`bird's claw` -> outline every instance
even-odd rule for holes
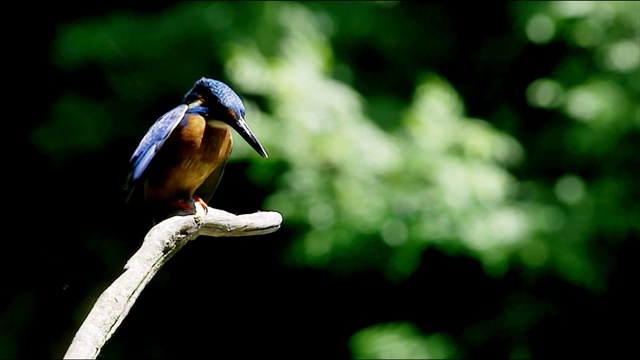
[[[208,214],[208,206],[202,198],[198,197],[194,197],[195,203],[200,205],[202,208],[201,212],[203,210],[205,215]],[[200,212],[196,205],[196,210],[195,208],[196,214],[197,214]]]

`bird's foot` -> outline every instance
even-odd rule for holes
[[[198,211],[196,203],[197,204],[199,204],[202,208],[202,212],[203,210],[205,215],[208,214],[208,206],[202,198],[198,197],[193,197],[193,201],[194,200],[196,204],[194,204],[196,208],[196,214],[200,212]]]
[[[154,219],[158,222],[170,217],[177,216],[181,216],[198,215],[202,216],[208,214],[208,207],[204,200],[198,197],[195,197],[187,199],[182,199],[171,201],[158,205],[155,211]]]

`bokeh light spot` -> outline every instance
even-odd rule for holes
[[[558,180],[554,187],[554,190],[557,198],[561,201],[566,204],[571,205],[575,204],[579,202],[583,199],[585,192],[585,187],[584,183],[582,179],[576,176],[572,175],[565,175]]]
[[[408,235],[408,231],[406,226],[402,220],[396,219],[391,219],[386,221],[385,222],[380,231],[383,240],[388,244],[392,246],[403,244],[407,239]]]
[[[601,106],[599,97],[592,91],[582,88],[571,89],[567,96],[566,107],[569,114],[576,119],[586,121],[593,120],[598,114]]]
[[[531,105],[544,108],[554,108],[560,105],[562,101],[564,93],[563,88],[555,81],[551,79],[542,78],[536,80],[529,85],[526,91],[527,100]]]
[[[552,20],[548,16],[542,15],[536,15],[530,19],[527,23],[525,30],[527,36],[531,42],[538,44],[549,42],[555,34],[555,26]]]
[[[428,336],[421,333],[415,325],[407,322],[401,323],[383,323],[362,329],[352,336],[349,343],[353,358],[382,359],[444,359],[456,357],[455,347],[449,336],[443,333],[436,333]]]
[[[606,64],[608,68],[616,71],[625,72],[636,68],[640,63],[640,46],[635,42],[628,40],[624,40],[616,43],[609,47],[606,58]]]
[[[326,229],[331,227],[334,223],[335,212],[331,206],[325,203],[319,203],[310,207],[308,214],[308,219],[311,226],[317,229],[321,230]]]
[[[586,15],[593,10],[597,2],[593,1],[556,1],[552,3],[553,9],[559,14],[565,17],[581,17]]]

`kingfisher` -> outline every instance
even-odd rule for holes
[[[136,187],[142,184],[144,201],[156,223],[172,216],[196,214],[198,204],[206,211],[208,202],[216,189],[233,146],[231,127],[259,154],[264,158],[268,158],[268,154],[245,121],[245,107],[239,96],[226,84],[220,81],[203,77],[197,81],[184,97],[182,104],[162,115],[150,128],[144,136],[130,159],[130,170],[124,187],[128,202]]]

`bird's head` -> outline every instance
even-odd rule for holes
[[[245,108],[241,99],[229,86],[220,81],[203,77],[197,81],[189,92],[186,94],[183,103],[188,104],[199,101],[200,105],[208,109],[208,119],[222,121],[226,123],[236,130],[258,154],[267,159],[268,155],[245,121]]]

